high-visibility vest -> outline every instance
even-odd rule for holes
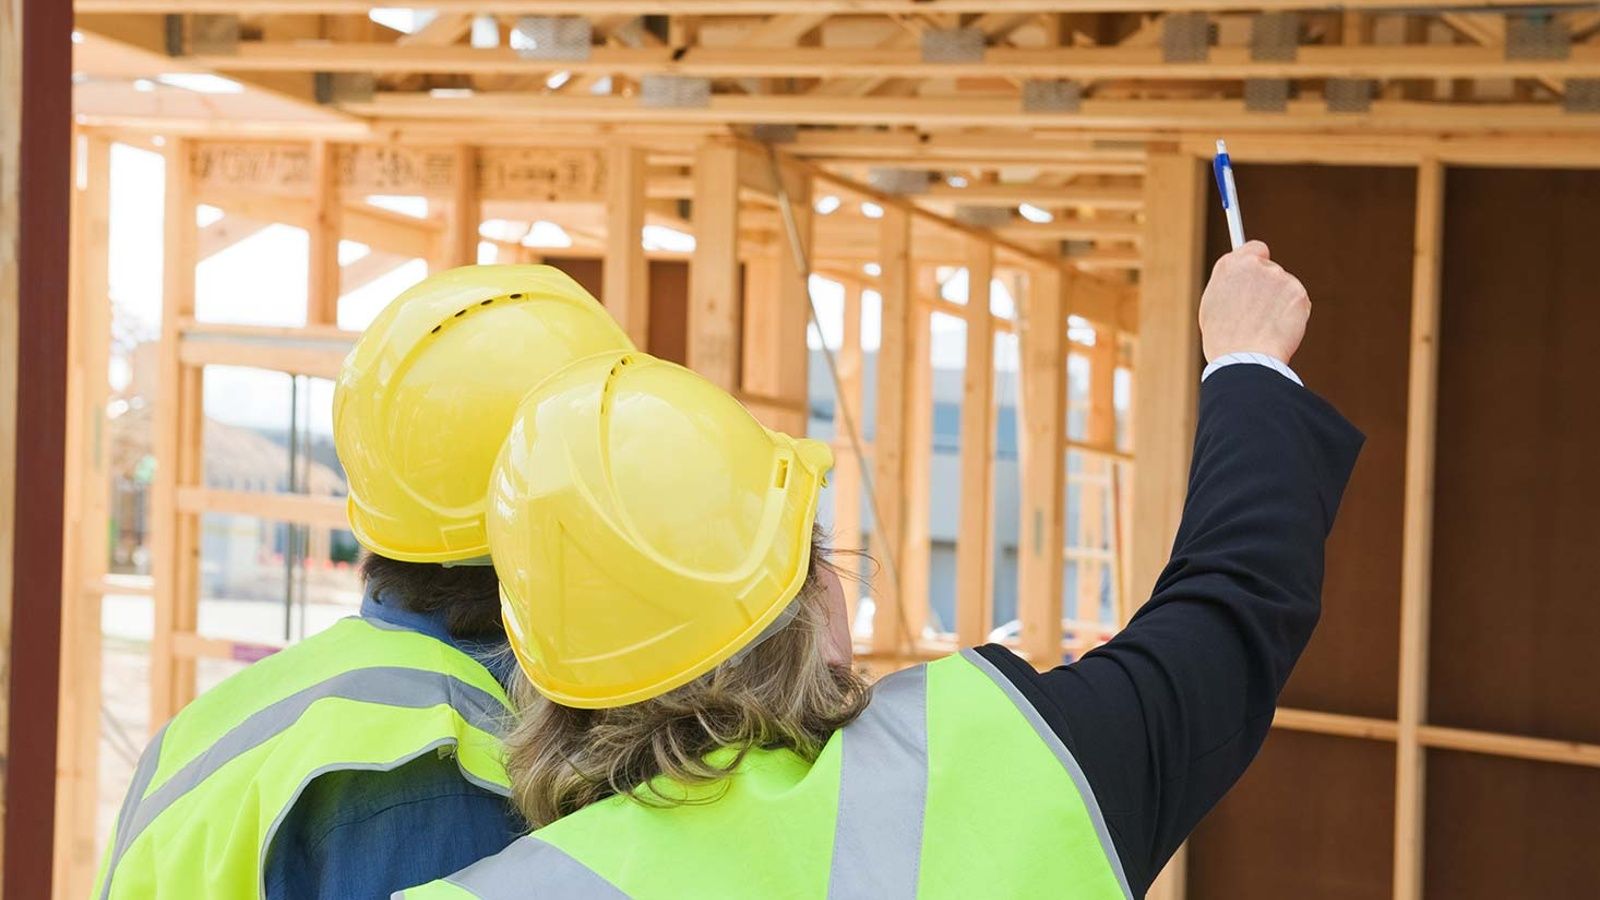
[[[1015,686],[980,655],[971,650],[882,679],[864,715],[832,737],[811,765],[790,751],[752,750],[731,777],[715,784],[690,787],[656,781],[664,795],[696,801],[678,806],[614,796],[522,837],[504,851],[439,881],[393,895],[404,900],[628,898],[968,898],[1055,897],[1089,900],[1131,897],[1116,851],[1084,774],[1067,749]]]
[[[156,736],[142,756],[112,834],[94,894],[95,899],[181,900],[264,897],[263,868],[275,831],[307,784],[319,774],[342,770],[387,771],[430,752],[451,752],[465,779],[504,796],[509,794],[500,738],[510,707],[503,689],[480,662],[436,638],[361,618],[349,618],[232,676],[188,705]]]

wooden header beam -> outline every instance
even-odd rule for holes
[[[1251,112],[1238,99],[1148,100],[1085,99],[1077,112],[1030,112],[1014,97],[921,96],[917,97],[851,97],[800,95],[714,95],[703,108],[659,108],[642,106],[636,98],[621,96],[574,96],[529,92],[497,92],[445,99],[422,93],[380,93],[372,101],[344,104],[347,111],[372,118],[487,119],[544,122],[677,122],[727,124],[778,124],[971,127],[1030,127],[1086,130],[1135,128],[1251,132],[1371,129],[1398,132],[1481,131],[1490,125],[1501,131],[1600,132],[1600,115],[1571,114],[1553,103],[1451,104],[1395,100],[1375,100],[1367,113],[1331,113],[1320,100],[1291,100],[1284,112]]]
[[[1600,76],[1600,45],[1574,45],[1566,59],[1508,59],[1500,46],[1405,44],[1397,45],[1307,45],[1296,48],[1295,60],[1255,61],[1248,46],[1213,46],[1204,62],[1165,62],[1161,47],[992,47],[972,62],[927,62],[918,48],[802,47],[798,48],[708,47],[594,47],[586,60],[560,61],[559,68],[579,76],[670,74],[717,78],[1055,78],[1089,80],[1155,79],[1165,81],[1212,81],[1262,78],[1289,79],[1583,78]],[[490,74],[546,76],[557,62],[525,58],[510,48],[477,49],[461,45],[430,47],[373,42],[354,43],[246,41],[234,52],[183,57],[189,65],[224,71]]]
[[[795,0],[431,0],[427,7],[441,13],[471,14],[485,13],[601,16],[655,14],[692,15],[775,15],[796,13]],[[365,14],[373,5],[365,0],[76,0],[79,13],[166,13]],[[954,13],[1046,13],[1062,11],[1062,0],[810,0],[802,6],[806,14],[866,14],[899,15]],[[1074,0],[1073,12],[1112,12],[1262,10],[1327,9],[1327,0],[1160,0]],[[1491,11],[1517,7],[1548,7],[1550,0],[1405,0],[1403,6],[1409,10]],[[1397,0],[1341,0],[1341,10],[1383,10],[1395,8]]]

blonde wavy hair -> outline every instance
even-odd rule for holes
[[[520,675],[512,693],[520,715],[505,744],[515,803],[533,827],[540,827],[597,801],[620,793],[642,803],[668,805],[690,802],[679,794],[663,795],[651,781],[660,775],[685,786],[713,783],[731,774],[751,748],[786,748],[812,761],[832,734],[861,714],[871,696],[866,681],[849,667],[827,663],[822,650],[827,628],[826,594],[819,575],[826,570],[838,574],[819,535],[814,535],[810,568],[788,624],[762,642],[693,681],[662,696],[622,707],[590,710],[565,707],[547,700]],[[735,751],[708,762],[707,756],[725,747]]]

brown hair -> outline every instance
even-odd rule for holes
[[[381,595],[385,600],[416,612],[427,614],[442,612],[447,630],[453,638],[490,639],[503,637],[498,591],[498,581],[493,567],[488,565],[454,566],[399,561],[368,551],[361,562],[360,572],[369,591]]]
[[[808,577],[793,605],[794,618],[774,634],[695,680],[660,697],[625,706],[606,709],[575,709],[550,702],[520,676],[514,694],[521,716],[505,744],[516,805],[536,828],[605,798],[622,793],[644,803],[675,804],[686,800],[661,794],[650,782],[659,775],[684,785],[713,783],[730,775],[751,748],[786,748],[812,761],[830,736],[861,713],[871,696],[865,681],[849,667],[829,664],[821,651],[827,624],[826,594],[819,579],[822,571],[834,571],[820,540],[814,540]],[[706,756],[725,747],[735,752],[713,764]]]

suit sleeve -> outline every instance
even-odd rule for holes
[[[1364,437],[1320,397],[1266,368],[1240,365],[1217,370],[1201,388],[1196,438],[1184,511],[1171,556],[1148,601],[1118,636],[1074,663],[1042,673],[997,644],[978,648],[1027,697],[1080,762],[1104,816],[1131,889],[1141,897],[1166,860],[1245,770],[1265,739],[1279,694],[1319,619],[1325,543]]]

